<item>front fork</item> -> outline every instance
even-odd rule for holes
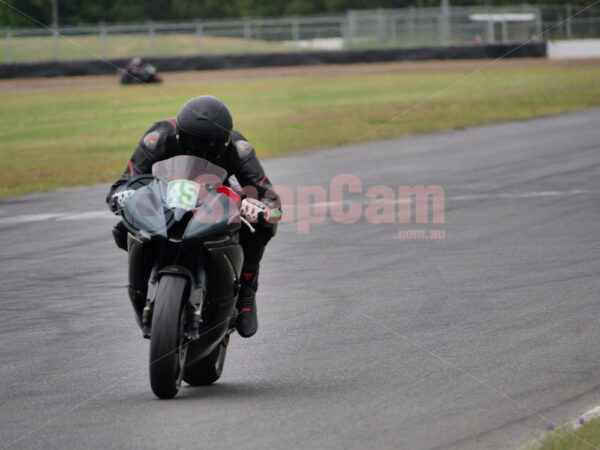
[[[141,318],[141,325],[144,338],[149,339],[151,335],[151,331],[153,310],[158,284],[162,275],[167,273],[181,276],[187,279],[190,287],[189,295],[184,304],[186,318],[185,323],[184,331],[186,339],[193,341],[200,337],[199,330],[202,323],[202,315],[206,293],[206,274],[204,268],[205,258],[202,252],[196,265],[197,269],[195,276],[186,268],[182,266],[168,266],[160,268],[160,258],[156,259],[156,264],[152,271],[150,279],[147,299],[144,306]]]
[[[144,267],[145,272],[140,276],[130,269],[130,285],[135,282],[136,289],[144,290],[143,305],[140,310],[140,323],[144,338],[150,339],[151,334],[153,310],[158,286],[162,275],[166,273],[179,275],[187,279],[190,287],[189,295],[184,304],[186,314],[184,328],[186,340],[191,341],[198,340],[201,336],[200,332],[205,314],[205,302],[207,289],[206,274],[206,268],[209,261],[209,252],[199,247],[193,257],[189,253],[183,255],[170,246],[168,242],[141,242],[135,239],[130,248],[130,263],[133,255],[141,256],[140,267]],[[232,265],[224,260],[220,263],[226,265],[222,268],[230,269],[234,277],[234,283],[232,291],[233,299],[237,298],[240,285],[236,272]],[[235,331],[236,309],[232,308],[232,315],[223,341],[224,345],[228,345],[228,336]],[[164,261],[176,261],[184,264],[163,266]],[[195,268],[196,274],[192,273],[186,266]],[[155,265],[149,268],[142,263]],[[207,332],[213,332],[211,327]],[[145,249],[138,248],[138,244]]]

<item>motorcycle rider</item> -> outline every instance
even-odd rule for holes
[[[121,84],[130,84],[153,83],[159,83],[162,81],[157,74],[156,68],[152,65],[144,62],[140,57],[136,57],[129,61],[124,70],[122,70]]]
[[[258,326],[256,306],[256,295],[260,262],[267,244],[276,232],[277,223],[281,216],[280,201],[256,156],[254,148],[239,131],[233,129],[232,116],[223,102],[214,97],[205,95],[191,99],[183,107],[175,119],[168,119],[156,122],[142,136],[123,174],[111,187],[106,200],[114,213],[124,201],[124,184],[132,177],[142,174],[150,174],[153,163],[179,155],[192,155],[201,157],[225,169],[229,176],[234,176],[243,188],[246,197],[242,201],[242,215],[252,222],[256,231],[252,233],[243,225],[240,230],[240,242],[244,255],[241,283],[237,305],[238,314],[236,326],[239,334],[244,337],[250,337],[256,333]],[[129,294],[139,325],[146,302],[147,290],[151,267],[143,263],[149,259],[144,254],[143,246],[130,241],[129,260]],[[127,231],[123,223],[119,221],[112,231],[116,244],[124,250],[128,250]]]

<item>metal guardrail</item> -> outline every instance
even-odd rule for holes
[[[418,8],[349,11],[343,14],[325,16],[230,20],[200,20],[178,23],[153,23],[122,25],[99,24],[85,27],[65,27],[58,29],[32,28],[4,29],[5,51],[0,53],[0,62],[15,62],[112,58],[140,56],[161,56],[354,49],[436,46],[525,42],[544,33],[540,40],[600,37],[600,8],[569,19],[574,10],[570,5],[526,5],[490,7]]]

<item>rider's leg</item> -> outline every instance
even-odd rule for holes
[[[238,312],[237,327],[238,333],[243,337],[250,337],[256,333],[258,325],[255,296],[258,288],[258,276],[261,260],[266,246],[270,239],[275,235],[276,229],[276,225],[263,224],[255,224],[256,233],[251,233],[247,227],[242,227],[240,233],[240,243],[243,249],[244,255],[244,262],[242,270],[241,285],[237,305]]]
[[[140,242],[128,236],[128,231],[121,220],[114,227],[112,232],[116,245],[123,250],[129,252],[128,287],[128,294],[135,313],[136,322],[142,329],[142,316],[146,301],[148,282],[151,270],[147,262],[151,260],[147,255],[149,245],[144,245]]]
[[[147,301],[148,283],[152,269],[152,263],[154,260],[152,256],[152,246],[148,243],[142,243],[134,239],[130,236],[128,239],[129,257],[129,271],[128,276],[129,280],[128,291],[131,303],[135,313],[136,322],[142,329],[142,314]]]

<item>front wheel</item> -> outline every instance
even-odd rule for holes
[[[150,361],[149,368],[151,389],[159,399],[166,399],[174,397],[180,389],[186,350],[184,343],[184,296],[187,285],[187,280],[180,276],[165,274],[159,281],[153,312],[150,345]]]

